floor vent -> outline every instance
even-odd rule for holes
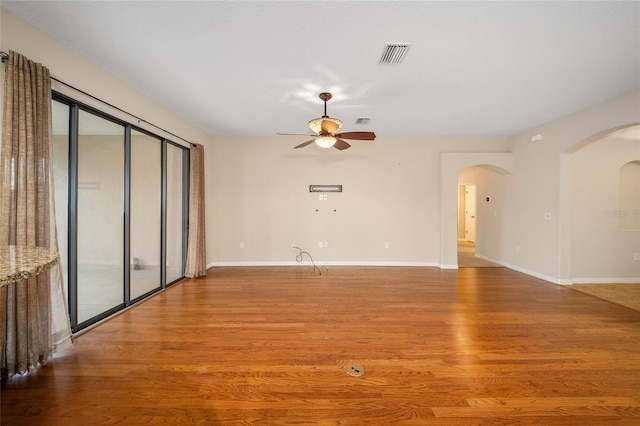
[[[362,376],[364,373],[364,367],[358,364],[351,364],[346,367],[346,371],[348,375],[355,376],[355,377]]]
[[[396,65],[401,63],[406,55],[407,52],[411,45],[412,44],[406,43],[387,43],[380,58],[379,64],[383,64]]]

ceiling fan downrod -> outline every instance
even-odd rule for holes
[[[319,98],[324,101],[324,116],[323,114],[322,118],[328,117],[327,112],[327,101],[328,101],[332,98],[332,94],[327,92],[322,92],[324,93],[320,93]]]

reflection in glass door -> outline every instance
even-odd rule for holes
[[[135,299],[161,287],[161,191],[161,155],[162,141],[146,134],[133,130],[131,134],[130,198],[130,300]]]
[[[81,323],[119,306],[124,303],[123,280],[124,214],[124,170],[125,148],[124,141],[125,127],[85,111],[80,110],[78,120],[77,208],[77,322]]]
[[[167,144],[167,162],[166,166],[167,174],[167,190],[166,227],[167,231],[166,236],[166,282],[171,283],[183,277],[185,266],[186,240],[186,225],[187,213],[186,208],[187,204],[184,191],[186,181],[187,163],[187,151],[172,144]]]

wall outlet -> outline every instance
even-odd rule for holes
[[[388,241],[384,243],[384,247],[385,249],[389,249],[390,247],[390,241],[389,243]]]
[[[544,214],[544,218],[546,221],[550,221],[551,219],[551,213],[549,212],[545,212]]]
[[[325,241],[324,244],[324,248],[328,248],[329,247],[329,243]]]
[[[321,250],[324,246],[324,244],[321,240],[319,243],[319,247]]]
[[[640,253],[634,253],[634,261],[639,262],[640,262]]]
[[[291,250],[296,250],[297,248],[297,247],[296,243],[292,243],[291,248],[293,249]]]
[[[239,248],[242,249],[246,248],[245,247],[245,243],[244,242],[240,242],[239,244]]]

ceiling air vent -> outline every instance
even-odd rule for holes
[[[369,124],[371,119],[368,117],[360,117],[362,118],[357,118],[355,124],[358,125],[367,125]]]
[[[379,63],[384,64],[396,65],[401,63],[405,56],[411,45],[412,44],[406,43],[387,43],[381,55]]]

